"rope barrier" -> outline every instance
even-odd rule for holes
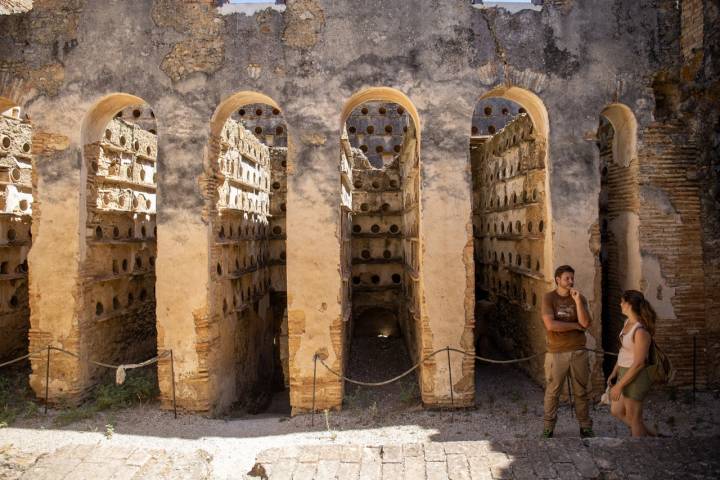
[[[3,363],[0,363],[0,368],[7,366],[28,358],[33,355],[44,352],[47,348],[48,347],[42,347],[44,348],[29,353],[15,359],[7,361]]]
[[[86,362],[102,367],[116,370],[116,384],[123,384],[126,376],[126,370],[140,368],[156,363],[161,359],[170,356],[170,351],[164,351],[157,356],[139,363],[114,365],[87,359]],[[61,352],[72,356],[81,360],[83,360],[79,354],[57,347],[49,346],[49,349]]]
[[[34,355],[47,351],[45,395],[45,413],[47,413],[49,380],[50,360],[50,352],[54,350],[74,357],[81,361],[102,367],[116,370],[115,379],[116,384],[120,385],[124,383],[126,376],[126,371],[132,369],[141,368],[159,362],[162,358],[170,357],[171,361],[171,369],[173,393],[173,407],[175,418],[177,418],[177,409],[175,395],[174,359],[172,354],[172,350],[163,351],[156,356],[144,361],[138,363],[114,365],[89,359],[83,359],[79,354],[57,347],[48,344],[46,347],[29,353],[22,356],[5,362],[0,364],[0,368],[4,367],[28,358]]]
[[[325,363],[323,359],[318,356],[316,358],[329,372],[349,383],[364,386],[375,387],[387,385],[399,380],[408,375],[418,368],[425,361],[441,352],[450,351],[462,354],[483,362],[494,364],[507,364],[522,363],[543,355],[548,352],[543,351],[532,355],[515,359],[503,360],[491,359],[471,354],[462,350],[450,347],[446,347],[435,351],[427,355],[409,369],[402,373],[390,379],[379,382],[365,382],[351,379],[335,371]],[[619,355],[616,353],[599,350],[584,348],[583,350],[594,353],[599,353],[614,356]]]
[[[406,371],[399,375],[388,380],[380,382],[364,382],[351,379],[334,371],[326,364],[322,358],[318,357],[317,358],[324,367],[330,372],[336,376],[350,383],[365,386],[369,386],[373,387],[382,386],[392,383],[408,375],[420,366],[423,362],[439,353],[447,351],[447,348],[442,348],[427,355],[419,362]]]
[[[117,384],[123,384],[126,377],[126,370],[140,368],[159,362],[162,359],[169,356],[171,360],[171,369],[173,392],[173,406],[175,417],[177,419],[177,412],[175,396],[174,359],[171,350],[164,351],[154,357],[139,363],[114,365],[89,359],[84,359],[78,354],[59,347],[49,345],[40,349],[0,364],[0,368],[7,366],[43,352],[47,349],[46,386],[46,409],[48,396],[50,351],[54,350],[74,357],[82,361],[102,367],[116,370],[115,380]],[[442,352],[447,352],[448,358],[448,366],[450,366],[450,360],[449,356],[451,351],[475,358],[480,361],[493,364],[513,364],[528,361],[545,354],[547,352],[541,352],[517,359],[503,360],[492,359],[472,354],[465,351],[447,346],[424,356],[421,360],[404,372],[390,379],[379,382],[367,382],[351,379],[335,371],[321,358],[316,354],[313,359],[315,364],[319,361],[330,373],[347,382],[361,386],[376,387],[387,385],[398,381],[411,373],[427,360]],[[586,351],[599,354],[617,356],[617,353],[585,348]],[[315,409],[314,404],[315,378],[316,374],[314,371],[313,390],[313,414]],[[450,379],[452,374],[449,370]]]

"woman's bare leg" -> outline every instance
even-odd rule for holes
[[[611,413],[614,417],[626,424],[629,428],[631,425],[627,416],[627,412],[624,403],[624,398],[622,395],[618,401],[611,401],[610,407]]]
[[[643,421],[643,405],[642,401],[639,401],[625,397],[624,402],[626,413],[632,433],[632,437],[641,437],[650,435],[650,433]]]

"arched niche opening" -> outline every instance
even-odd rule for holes
[[[157,355],[156,301],[155,297],[157,245],[156,213],[157,209],[156,193],[158,152],[157,129],[154,112],[142,98],[130,94],[116,93],[105,97],[94,105],[84,118],[81,136],[83,143],[83,161],[81,165],[81,226],[82,232],[80,272],[82,307],[78,331],[79,351],[90,359],[112,364],[129,364],[149,359]],[[81,387],[86,392],[93,385],[104,380],[109,381],[107,369],[92,364],[82,363],[84,381]],[[130,373],[149,377],[153,383],[157,382],[156,368],[143,368]]]
[[[553,287],[551,256],[551,221],[548,188],[547,155],[548,116],[542,101],[533,93],[517,87],[500,87],[482,96],[476,104],[471,127],[470,148],[473,189],[473,223],[476,299],[476,348],[481,356],[517,358],[545,351],[545,335],[541,314],[542,295]],[[521,365],[539,382],[543,382],[542,359]],[[479,364],[478,375],[488,366]]]
[[[623,104],[614,103],[606,107],[600,114],[597,136],[597,143],[600,155],[600,173],[601,183],[599,204],[600,253],[602,313],[602,348],[610,352],[618,352],[619,346],[618,336],[623,326],[624,317],[619,306],[623,291],[629,289],[641,290],[641,264],[639,230],[640,199],[639,194],[639,164],[636,151],[637,133],[637,123],[631,110]],[[614,357],[605,356],[603,367],[607,375],[614,366]]]
[[[32,206],[33,202],[32,181],[33,158],[32,153],[33,131],[32,125],[22,111],[21,107],[8,98],[0,97],[0,182],[2,186],[0,193],[0,332],[0,361],[12,359],[28,353],[30,317],[28,293],[28,255],[32,242]],[[26,368],[28,363],[21,363],[15,368]]]
[[[218,374],[219,399],[229,398],[235,414],[254,413],[289,413],[289,364],[287,308],[286,248],[287,175],[287,127],[280,108],[274,100],[257,92],[239,92],[224,101],[218,108],[211,122],[209,169],[214,180],[213,187],[207,190],[207,204],[211,242],[210,253],[210,268],[211,276],[209,304],[212,318],[219,328],[220,353]]]
[[[391,88],[375,88],[363,91],[353,96],[343,108],[341,147],[341,181],[342,195],[341,218],[342,245],[343,309],[348,326],[344,337],[349,361],[348,370],[349,376],[375,382],[406,370],[422,356],[420,231],[420,145],[418,124],[419,116],[414,106],[404,94]],[[368,396],[363,395],[370,403],[374,397],[383,402],[400,395],[388,395],[387,388],[416,392],[419,401],[418,379],[411,376],[403,380],[404,384],[368,390]],[[367,387],[348,386],[351,397],[356,397],[357,390]]]

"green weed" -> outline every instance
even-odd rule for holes
[[[29,395],[29,390],[26,381],[26,376],[18,372],[17,374],[4,375],[0,376],[0,428],[10,426],[18,417],[22,416],[27,417],[32,416],[37,412],[38,408],[37,404],[27,399]]]
[[[129,407],[137,403],[141,404],[147,402],[159,394],[156,385],[151,379],[143,376],[139,376],[127,379],[123,384],[119,385],[113,383],[101,385],[96,389],[94,401],[98,411],[109,410],[115,410]]]
[[[99,412],[108,410],[112,411],[148,402],[158,395],[158,389],[153,377],[140,375],[135,377],[127,378],[123,384],[108,383],[100,385],[94,391],[91,399],[80,407],[63,408],[61,412],[54,421],[57,426],[65,426],[83,420],[92,418]]]
[[[419,396],[418,385],[414,382],[408,384],[402,383],[401,386],[401,391],[399,397],[400,401],[405,405],[412,405],[418,402]]]

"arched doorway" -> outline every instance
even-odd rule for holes
[[[155,301],[155,265],[157,256],[156,197],[158,150],[155,114],[145,100],[133,95],[119,93],[105,97],[94,106],[84,119],[82,132],[83,160],[81,167],[80,217],[83,230],[80,268],[82,308],[78,322],[77,345],[69,346],[83,357],[112,364],[134,363],[154,357],[157,353],[157,339]],[[82,361],[78,368],[82,379],[78,384],[80,397],[109,373],[107,369]],[[153,377],[152,382],[157,381],[154,369],[143,369],[142,373]]]
[[[470,152],[473,188],[473,221],[476,286],[476,338],[478,355],[489,357],[503,355],[513,359],[545,351],[545,334],[541,317],[541,301],[544,293],[553,288],[551,244],[551,223],[547,167],[548,150],[547,143],[548,126],[546,110],[540,99],[531,92],[516,87],[496,89],[481,97],[476,105],[471,130]],[[543,381],[542,358],[521,365],[538,383]]]
[[[404,371],[421,358],[422,347],[420,237],[420,148],[417,113],[407,97],[392,89],[369,89],[354,96],[344,109],[341,148],[343,202],[341,214],[343,238],[342,261],[345,295],[344,307],[350,328],[346,330],[346,347],[349,351],[348,376],[366,381],[380,381]],[[382,388],[411,390],[418,401],[420,392],[417,379],[408,376],[404,384]],[[364,397],[369,403],[384,397],[381,392],[374,397],[378,390],[368,390]],[[357,398],[362,387],[351,386],[347,397]]]
[[[639,164],[636,151],[637,124],[634,115],[626,105],[612,103],[601,112],[597,136],[597,142],[600,154],[600,168],[601,184],[599,204],[601,286],[602,298],[602,346],[604,351],[617,352],[619,348],[618,336],[622,328],[624,319],[619,305],[623,291],[629,289],[641,290],[641,263],[639,229]],[[609,374],[614,365],[614,356],[605,356],[603,366],[605,373]]]
[[[221,103],[212,119],[208,166],[211,174],[206,191],[206,205],[211,239],[210,254],[211,275],[209,304],[210,315],[217,320],[219,352],[217,369],[220,405],[234,404],[233,410],[236,414],[269,412],[289,414],[288,377],[287,302],[286,257],[287,129],[279,106],[270,98],[256,92],[240,92]]]

